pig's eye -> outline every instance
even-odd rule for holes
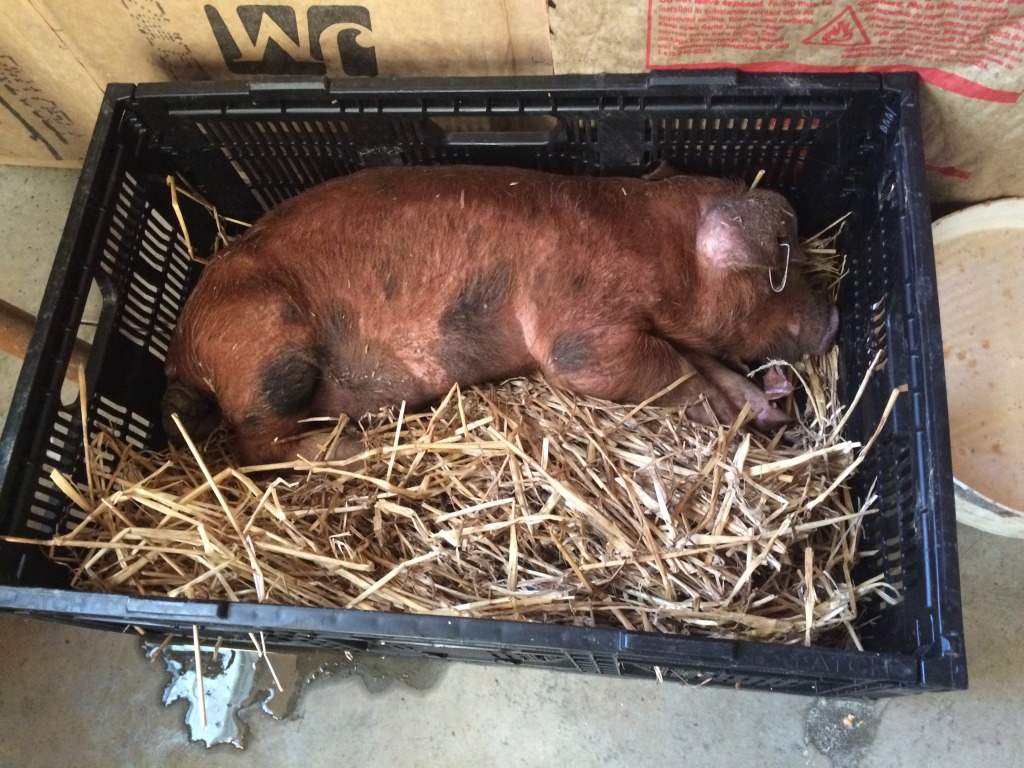
[[[788,241],[781,238],[778,240],[780,250],[784,255],[784,264],[781,279],[777,281],[773,269],[769,268],[769,277],[772,290],[776,293],[780,293],[784,290],[788,278],[788,274],[791,251],[791,247]]]

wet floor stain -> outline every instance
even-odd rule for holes
[[[218,744],[230,744],[240,749],[245,747],[248,736],[247,719],[260,711],[278,720],[286,720],[294,713],[301,693],[309,684],[328,679],[357,678],[371,694],[385,694],[395,683],[421,691],[428,690],[436,684],[447,667],[445,662],[427,659],[388,658],[361,652],[325,650],[259,654],[253,650],[200,646],[203,697],[198,694],[195,647],[191,644],[173,644],[162,646],[144,641],[143,650],[147,657],[161,656],[169,676],[163,695],[165,707],[183,699],[188,705],[184,720],[190,739],[211,747]]]
[[[856,768],[873,743],[882,714],[883,704],[879,702],[852,700],[831,699],[817,701],[810,709],[806,722],[806,740],[828,758],[834,768]]]

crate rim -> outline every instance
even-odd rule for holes
[[[787,678],[806,683],[810,673],[819,681],[855,686],[850,677],[898,686],[882,693],[913,693],[925,690],[951,690],[957,685],[928,686],[922,678],[919,659],[910,654],[774,644],[748,640],[662,634],[603,627],[593,627],[452,616],[236,602],[77,592],[66,589],[0,586],[0,609],[68,623],[97,622],[125,628],[167,623],[190,627],[194,625],[210,640],[220,632],[245,633],[259,631],[320,635],[332,632],[374,641],[363,650],[410,642],[429,645],[438,649],[470,647],[558,654],[611,654],[618,662],[669,667],[680,665],[713,673]],[[764,647],[781,649],[770,664],[764,664]],[[191,642],[189,633],[157,629],[151,634],[171,634]],[[294,646],[269,639],[266,644],[286,652]],[[758,669],[743,666],[752,654],[758,656]],[[811,690],[793,690],[797,694],[809,694]]]
[[[145,83],[114,82],[107,85],[106,97],[125,98],[142,103],[187,102],[203,98],[248,99],[261,103],[274,102],[286,112],[288,107],[281,99],[292,97],[327,99],[334,97],[399,98],[404,96],[529,97],[581,94],[595,95],[598,90],[610,98],[627,96],[700,95],[712,103],[716,97],[737,94],[763,94],[810,98],[823,95],[841,96],[856,92],[898,91],[908,97],[917,90],[921,77],[914,71],[885,73],[867,72],[842,73],[772,72],[745,72],[734,68],[636,73],[561,74],[513,76],[380,77],[372,79],[287,76],[231,80]],[[451,112],[459,113],[459,105],[454,103]]]

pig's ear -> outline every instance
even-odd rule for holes
[[[662,160],[658,166],[646,174],[642,176],[642,179],[650,181],[656,181],[676,176],[682,173],[667,160]]]
[[[797,251],[797,242],[795,213],[784,197],[772,191],[756,190],[745,194],[721,197],[711,202],[702,215],[697,234],[697,252],[704,265],[720,269],[768,268],[772,269],[784,266],[789,251]]]

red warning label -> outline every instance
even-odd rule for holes
[[[847,6],[841,13],[802,41],[804,44],[819,45],[852,46],[870,44],[870,40],[860,20],[851,6]]]
[[[930,84],[973,97],[1008,104],[1021,98],[1021,73],[1024,69],[1024,0],[845,0],[842,4],[825,0],[648,0],[647,66],[651,69],[682,69],[733,67],[753,71],[887,71],[916,70]]]

